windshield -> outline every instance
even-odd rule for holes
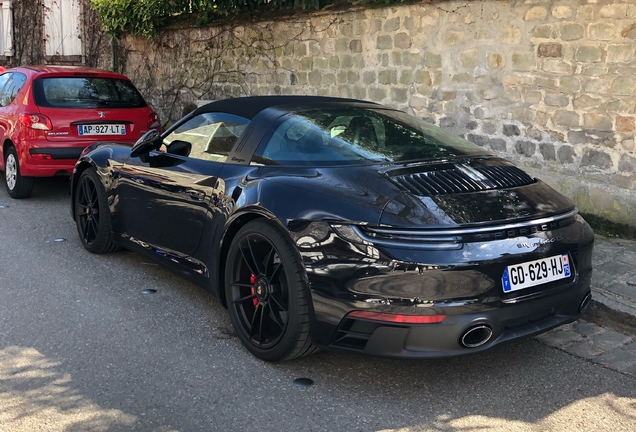
[[[253,161],[257,163],[293,165],[330,165],[357,164],[363,162],[388,162],[457,157],[489,154],[485,150],[438,127],[402,112],[385,109],[341,108],[334,109],[330,108],[286,114],[269,139],[265,139],[258,148]]]
[[[131,82],[123,79],[80,77],[56,77],[54,78],[42,78],[34,80],[34,96],[36,104],[43,107],[58,108],[138,108],[147,106],[145,101]]]

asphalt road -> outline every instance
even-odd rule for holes
[[[51,430],[76,431],[146,430],[161,431],[280,431],[477,430],[636,430],[636,379],[531,340],[513,343],[480,355],[441,361],[400,361],[324,352],[301,360],[271,365],[249,356],[235,336],[226,313],[218,301],[203,290],[127,250],[99,257],[83,250],[69,213],[66,179],[38,180],[32,199],[16,201],[9,198],[0,179],[0,431],[28,431]],[[292,380],[305,376],[315,381],[312,387],[297,387]],[[156,294],[142,294],[145,289],[156,289]]]

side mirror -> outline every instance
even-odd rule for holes
[[[166,153],[171,154],[183,156],[189,156],[193,145],[189,142],[180,140],[173,140],[168,146],[167,144]]]
[[[157,150],[161,147],[162,141],[160,133],[154,129],[145,133],[134,145],[131,151],[131,157],[140,157],[149,153],[154,150]]]

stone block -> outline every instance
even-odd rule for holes
[[[413,80],[413,74],[411,69],[404,69],[400,74],[399,79],[399,83],[404,85],[408,85],[412,84]]]
[[[353,39],[355,40],[351,40],[349,44],[349,49],[351,52],[358,53],[362,52],[362,41],[358,39]]]
[[[593,78],[588,81],[585,87],[585,91],[588,93],[592,93],[605,94],[609,92],[610,87],[610,83],[606,80],[602,78]]]
[[[528,52],[522,53],[518,52],[512,54],[511,60],[513,69],[520,71],[530,71],[536,69],[536,60],[534,52]]]
[[[560,36],[562,40],[566,41],[570,41],[577,40],[583,38],[585,32],[585,28],[583,25],[576,23],[569,23],[561,26],[560,31]]]
[[[478,51],[475,49],[471,49],[460,53],[460,62],[464,68],[475,68],[478,64]]]
[[[377,49],[381,50],[385,50],[392,49],[393,47],[393,40],[391,36],[389,35],[382,35],[377,37],[376,41],[376,45]]]
[[[532,122],[535,120],[536,116],[535,110],[527,108],[521,107],[514,107],[512,110],[511,117],[513,120],[517,120],[523,122]]]
[[[400,19],[399,17],[395,17],[387,20],[384,23],[383,30],[386,32],[393,32],[397,31],[400,27]]]
[[[557,83],[557,80],[549,78],[541,77],[534,77],[534,84],[537,88],[544,89],[553,89],[558,90],[559,87]]]
[[[454,74],[452,78],[452,82],[457,83],[466,83],[470,81],[471,79],[471,75],[467,73],[462,73],[458,74]]]
[[[594,40],[600,40],[604,41],[613,39],[615,37],[616,29],[613,23],[597,22],[599,23],[593,23],[588,25],[588,31],[589,39]]]
[[[577,12],[576,17],[578,21],[590,21],[594,19],[595,13],[595,5],[591,4],[589,5],[579,6],[577,10]]]
[[[610,4],[602,7],[599,12],[599,17],[602,18],[625,19],[631,19],[636,17],[636,6],[629,4]]]
[[[490,140],[489,145],[490,149],[496,152],[503,153],[507,152],[507,145],[505,140],[501,138],[495,138]]]
[[[534,20],[538,20],[543,19],[547,17],[547,10],[545,7],[541,6],[537,6],[530,8],[526,13],[523,19],[527,21]]]
[[[390,91],[390,95],[392,102],[402,103],[406,103],[408,100],[408,91],[406,88],[392,87]]]
[[[558,19],[566,19],[571,17],[573,12],[571,7],[570,6],[562,5],[558,5],[554,7],[553,8],[551,12],[553,17],[557,18]]]
[[[572,77],[563,77],[560,81],[559,89],[562,93],[569,94],[577,92],[581,86],[579,79]]]
[[[493,134],[497,132],[497,124],[490,122],[484,122],[483,126],[482,127],[482,131],[487,134]]]
[[[599,76],[606,75],[608,72],[608,67],[604,65],[597,65],[599,64],[595,65],[585,66],[583,69],[582,74],[586,76]]]
[[[367,85],[374,84],[376,81],[376,73],[373,71],[364,71],[363,74],[363,83]]]
[[[409,104],[412,108],[416,110],[420,110],[425,109],[428,105],[428,98],[418,94],[416,94],[411,97]]]
[[[524,98],[525,102],[532,104],[538,104],[542,99],[542,93],[539,91],[526,91],[524,95]]]
[[[349,68],[353,67],[353,60],[352,56],[348,55],[342,55],[340,58],[340,62],[341,68]]]
[[[612,84],[612,88],[611,93],[617,95],[632,95],[636,87],[636,79],[631,77],[619,77],[614,80]]]
[[[507,44],[518,44],[521,39],[521,33],[519,28],[514,26],[503,26],[500,31],[499,37],[501,42]]]
[[[478,128],[479,127],[479,123],[476,121],[472,120],[472,121],[467,122],[465,127],[469,130],[474,130]]]
[[[488,63],[488,67],[491,69],[496,69],[503,68],[505,64],[503,56],[499,53],[493,52],[494,53],[489,53],[487,59]]]
[[[613,128],[611,119],[604,115],[595,113],[585,113],[583,116],[584,123],[584,127],[588,129],[596,130],[601,131],[609,131],[613,130]]]
[[[445,33],[444,38],[444,43],[450,45],[451,45],[462,42],[463,41],[465,36],[464,32],[450,30]]]
[[[440,16],[440,12],[435,8],[427,8],[421,18],[421,24],[424,26],[434,26],[438,24],[439,22]]]
[[[635,118],[632,116],[617,116],[616,121],[616,130],[619,132],[626,133],[633,132],[636,128]]]
[[[573,103],[574,108],[578,110],[584,110],[595,109],[599,107],[603,102],[603,100],[599,98],[586,95],[582,95],[582,96],[574,98]]]
[[[504,96],[508,99],[513,102],[519,102],[523,100],[522,94],[519,90],[512,88],[507,88],[505,91]],[[496,98],[499,94],[496,89],[490,88],[483,91],[484,99],[488,100]]]
[[[582,45],[577,48],[575,55],[575,60],[582,62],[597,62],[601,61],[602,56],[602,52],[601,48],[597,46],[586,45]]]
[[[538,50],[537,52],[539,57],[552,57],[556,58],[563,57],[563,52],[561,43],[542,43],[538,45]]]
[[[392,69],[388,69],[390,70],[383,70],[378,73],[378,82],[381,84],[396,84],[397,82],[397,71]]]
[[[348,51],[349,49],[349,39],[347,38],[340,38],[335,40],[335,52],[338,53],[344,53]]]
[[[579,114],[573,111],[558,110],[552,115],[552,120],[555,125],[569,127],[579,127],[580,121]]]
[[[415,71],[415,81],[418,83],[423,84],[427,86],[431,86],[432,82],[430,74],[427,70],[423,70],[422,69]]]
[[[403,33],[397,33],[394,37],[394,44],[396,48],[405,49],[406,49],[410,48],[412,43],[411,36],[407,33],[401,32]]]
[[[312,70],[313,68],[313,57],[305,57],[301,59],[300,69],[305,71]]]
[[[620,159],[619,162],[618,166],[618,170],[622,172],[626,172],[631,173],[636,172],[636,158],[633,157],[626,154],[623,154]]]
[[[588,149],[584,151],[581,162],[581,166],[586,166],[598,168],[603,169],[607,169],[611,168],[612,164],[611,156],[605,152],[598,150],[592,149]]]
[[[527,157],[529,157],[533,156],[536,150],[536,144],[530,141],[520,140],[515,143],[515,149],[518,153]]]
[[[307,55],[307,46],[305,43],[301,42],[294,46],[294,55],[298,57],[303,57]]]
[[[504,124],[503,127],[503,134],[506,136],[510,137],[515,136],[519,136],[520,134],[520,130],[518,126],[514,124]]]
[[[431,52],[425,52],[424,55],[424,64],[426,67],[437,68],[441,68],[442,66],[442,60],[441,55],[435,54]]]
[[[368,95],[371,101],[378,102],[382,102],[386,97],[386,90],[382,88],[373,88],[373,87],[368,89]]]
[[[549,106],[555,106],[564,107],[569,105],[569,97],[565,95],[561,94],[551,93],[546,93],[544,97],[544,103]]]
[[[470,133],[472,134],[467,134],[466,139],[474,144],[475,144],[482,147],[487,145],[488,144],[490,140],[488,136],[482,135],[474,134]]]
[[[556,159],[555,149],[553,144],[549,143],[543,143],[539,145],[539,151],[543,157],[544,161],[545,160],[555,161]]]
[[[391,52],[391,64],[394,66],[401,66],[403,62],[402,61],[402,51],[395,51]]]
[[[572,163],[574,162],[574,158],[576,155],[574,148],[570,146],[566,145],[563,145],[558,148],[557,152],[558,160],[562,163]]]
[[[453,117],[442,117],[439,122],[439,126],[443,128],[448,129],[456,126],[457,124]]]
[[[621,142],[621,146],[626,150],[629,151],[633,151],[635,147],[635,140],[632,138],[628,139],[626,139]]]
[[[336,79],[336,75],[332,73],[324,73],[322,76],[322,85],[325,86],[330,86],[336,84],[337,80]]]
[[[616,63],[618,62],[623,63],[628,62],[634,59],[634,54],[635,50],[634,45],[628,44],[618,44],[614,45],[608,45],[607,50],[607,62],[612,63]]]
[[[359,83],[360,79],[360,75],[358,72],[354,71],[351,71],[347,72],[347,83],[350,84],[355,84]]]
[[[308,73],[308,78],[309,84],[316,87],[321,85],[322,83],[322,73],[318,70],[314,70]]]
[[[333,70],[336,70],[340,68],[340,60],[338,56],[333,56],[329,58],[329,68]]]
[[[365,57],[359,54],[357,55],[352,56],[353,62],[353,66],[356,68],[360,70],[364,69],[367,65]]]
[[[422,58],[421,54],[417,53],[404,53],[404,65],[409,66],[421,66],[422,62]]]
[[[542,24],[544,25],[539,25],[535,27],[532,35],[533,38],[548,39],[551,37],[552,30],[552,26],[548,24]]]
[[[541,65],[541,70],[550,73],[562,75],[568,75],[572,73],[572,65],[559,59],[547,58],[542,60]]]

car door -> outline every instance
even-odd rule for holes
[[[180,253],[186,255],[193,255],[197,250],[207,218],[225,192],[225,186],[219,175],[226,159],[240,135],[249,122],[245,118],[219,113],[204,113],[195,116],[167,134],[164,138],[165,151],[153,151],[146,157],[131,157],[124,164],[117,168],[119,181],[117,188],[120,204],[119,228],[136,243],[143,242],[142,246],[147,246]]]

